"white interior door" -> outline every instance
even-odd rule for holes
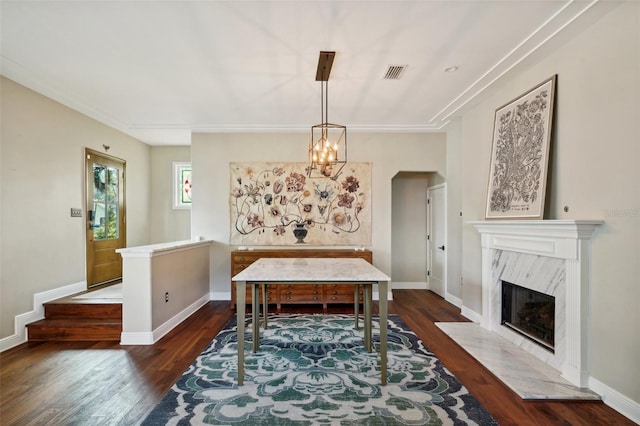
[[[428,236],[427,252],[428,282],[428,288],[437,294],[444,298],[446,294],[446,205],[446,183],[428,188],[427,196],[428,202],[427,210]]]

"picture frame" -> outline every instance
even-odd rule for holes
[[[485,215],[486,219],[543,219],[550,151],[557,74],[553,75],[530,90],[497,109],[494,120],[491,157]]]
[[[191,200],[192,182],[191,177],[192,167],[190,162],[173,162],[173,209],[191,209]]]
[[[308,162],[238,162],[229,164],[230,177],[229,200],[230,238],[228,244],[236,246],[351,246],[360,247],[372,245],[372,225],[371,188],[372,164],[364,162],[347,162],[337,179],[307,175]]]

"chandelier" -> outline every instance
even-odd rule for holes
[[[335,52],[320,51],[316,80],[321,82],[321,123],[312,126],[308,152],[309,158],[309,165],[306,171],[309,177],[315,176],[336,179],[347,162],[347,131],[346,126],[330,123],[328,119],[328,81],[333,61],[335,56]]]

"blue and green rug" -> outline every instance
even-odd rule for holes
[[[493,425],[497,423],[477,401],[454,377],[402,321],[399,316],[390,315],[388,322],[388,385],[380,387],[380,372],[378,354],[365,352],[363,345],[363,331],[353,329],[353,315],[306,315],[271,315],[268,330],[261,332],[261,350],[254,355],[249,344],[251,329],[247,330],[245,385],[237,387],[237,342],[235,318],[231,320],[195,361],[144,421],[143,425],[361,425]],[[373,332],[376,349],[379,325],[376,317]]]

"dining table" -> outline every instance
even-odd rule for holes
[[[238,386],[244,383],[246,292],[247,286],[251,289],[252,301],[251,306],[252,344],[253,352],[258,352],[260,345],[260,309],[259,305],[260,288],[265,289],[267,285],[338,284],[355,285],[357,295],[359,286],[363,287],[364,347],[368,352],[373,352],[372,335],[373,322],[372,309],[373,286],[378,285],[379,339],[381,385],[387,385],[387,330],[389,277],[363,258],[260,258],[232,278],[235,282],[237,298],[236,303],[238,347],[237,353],[238,375]],[[265,293],[263,295],[263,307],[264,327],[267,327],[268,306]],[[358,328],[358,298],[356,298],[354,308],[354,327]]]

